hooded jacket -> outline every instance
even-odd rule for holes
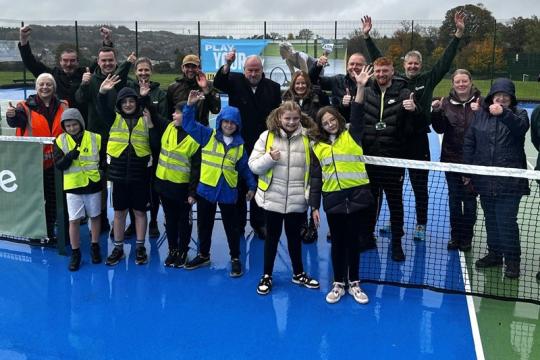
[[[514,84],[508,79],[501,78],[495,80],[479,111],[475,112],[475,117],[465,136],[463,150],[463,156],[465,164],[526,169],[526,157],[524,149],[525,135],[529,128],[529,119],[526,111],[516,107],[517,102]],[[473,182],[476,190],[481,196],[508,195],[525,195],[529,193],[528,180],[523,178],[495,176],[487,176],[473,175]],[[501,115],[492,115],[489,111],[489,106],[493,104],[493,95],[501,91],[511,96],[511,104],[508,108],[504,108]]]
[[[151,81],[149,82],[150,90],[148,95],[153,105],[156,109],[159,114],[164,118],[170,118],[169,108],[165,91],[161,90],[159,82]],[[128,77],[126,86],[134,89],[137,94],[141,93],[140,92],[140,87],[139,82]]]
[[[125,120],[131,134],[131,132],[135,126],[145,107],[150,106],[151,99],[147,96],[140,99],[137,94],[132,88],[124,87],[119,91],[117,97],[114,91],[110,91],[105,94],[99,93],[97,99],[97,110],[100,117],[109,130],[115,120],[117,113],[121,115]],[[133,147],[130,143],[127,148],[122,152],[118,158],[111,157],[108,169],[108,179],[117,182],[130,182],[143,183],[148,182],[150,173],[147,169],[151,158],[151,156],[138,157]],[[131,96],[137,100],[137,108],[133,114],[127,115],[121,109],[121,101]],[[116,110],[110,105],[111,101],[110,97],[116,97]],[[149,136],[156,130],[153,128],[149,128]]]
[[[474,113],[471,109],[471,103],[476,102],[480,95],[479,89],[473,88],[471,93],[467,100],[461,101],[453,89],[448,96],[443,99],[441,106],[438,110],[434,110],[431,115],[432,125],[433,129],[439,134],[444,134],[442,145],[440,162],[463,163],[463,143],[465,134],[474,118]]]
[[[224,145],[226,151],[233,147],[236,147],[244,144],[241,134],[242,125],[240,113],[237,108],[230,106],[226,106],[221,110],[216,119],[215,139]],[[199,182],[197,189],[197,194],[207,200],[213,203],[235,204],[237,200],[238,194],[237,188],[230,187],[222,173],[216,186],[212,186]],[[183,111],[182,128],[199,144],[202,150],[214,135],[214,130],[209,127],[203,125],[195,120],[195,113],[196,109],[194,105],[185,105]],[[245,147],[240,159],[236,163],[235,168],[239,176],[245,180],[249,190],[256,190],[256,184],[255,179],[248,166],[248,160]],[[223,133],[221,128],[221,124],[224,119],[235,123],[237,127],[236,131],[232,135],[232,141],[228,146],[224,141]]]
[[[79,110],[70,107],[63,112],[61,120],[61,126],[66,136],[70,136],[79,146],[81,142],[84,134],[86,132],[85,127],[84,120]],[[53,148],[54,154],[54,160],[56,168],[62,171],[64,171],[72,165],[73,160],[79,156],[79,150],[75,149],[65,154],[55,141]],[[90,180],[87,186],[68,190],[63,190],[67,193],[80,194],[92,194],[102,190],[102,182],[100,181],[94,182]],[[65,122],[69,120],[75,120],[79,122],[80,126],[80,130],[77,134],[71,135],[65,131]],[[103,165],[102,162],[105,157],[105,153],[102,147],[99,154],[100,160],[100,165]]]

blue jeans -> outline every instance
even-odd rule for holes
[[[504,195],[488,196],[480,195],[481,204],[485,217],[488,251],[500,256],[504,256],[506,261],[519,262],[521,253],[520,245],[519,230],[517,222],[517,214],[518,214],[521,195]]]

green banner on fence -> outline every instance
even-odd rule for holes
[[[37,142],[9,141],[0,140],[0,235],[29,238],[43,238],[47,236],[46,228],[44,204],[42,159],[43,155],[42,144]]]

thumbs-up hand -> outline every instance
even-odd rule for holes
[[[472,111],[478,111],[480,108],[480,98],[479,99],[478,97],[476,101],[471,103],[470,106]]]
[[[28,26],[21,27],[19,36],[20,35],[19,39],[21,44],[21,46],[25,46],[28,42],[32,31],[31,27],[27,25]]]
[[[135,54],[135,52],[131,52],[127,58],[127,61],[131,63],[132,64],[134,64],[136,62],[137,58]]]
[[[230,52],[227,53],[225,58],[226,62],[229,66],[235,61],[236,57],[236,49],[233,48]]]
[[[502,114],[504,109],[503,108],[500,104],[496,103],[489,105],[489,111],[491,115],[497,116]]]
[[[9,101],[8,106],[6,113],[6,117],[11,118],[15,117],[16,113],[16,109],[12,104],[12,102],[10,102]]]
[[[342,105],[346,107],[348,107],[350,104],[352,97],[348,88],[346,88],[346,93],[343,98],[342,101]]]
[[[280,158],[280,151],[277,149],[270,148],[270,149],[269,153],[271,157],[274,161],[278,161]]]
[[[90,82],[92,74],[91,73],[89,67],[86,67],[86,70],[82,77],[82,84],[88,84]]]
[[[414,92],[411,92],[409,98],[403,101],[403,106],[405,110],[410,111],[412,112],[416,110],[416,105],[414,101]]]
[[[433,110],[435,111],[440,109],[442,105],[443,98],[441,97],[442,98],[433,100],[431,105]]]

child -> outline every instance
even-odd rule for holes
[[[314,125],[312,120],[301,112],[299,105],[291,101],[286,101],[278,108],[272,111],[266,121],[268,129],[261,134],[255,145],[249,160],[249,165],[254,174],[259,175],[258,186],[255,198],[258,205],[265,210],[265,215],[267,230],[264,252],[264,272],[257,288],[257,293],[264,296],[271,291],[273,267],[282,230],[284,223],[288,242],[288,247],[293,269],[292,282],[308,288],[319,288],[319,282],[311,278],[304,272],[301,254],[301,226],[305,219],[305,213],[307,209],[306,193],[308,188],[310,159],[309,140],[306,134],[307,130],[301,125],[301,120],[306,125]]]
[[[116,100],[116,112],[114,108],[114,99],[110,99],[109,91],[120,81],[118,75],[109,75],[101,84],[97,101],[98,111],[103,121],[107,123],[110,127],[109,137],[107,145],[107,153],[110,157],[110,163],[108,169],[108,179],[113,182],[114,232],[114,248],[111,254],[107,259],[106,264],[112,266],[118,264],[124,257],[123,245],[126,216],[129,208],[134,209],[136,233],[136,264],[140,265],[148,263],[148,256],[144,245],[145,241],[147,222],[146,212],[149,204],[149,175],[148,166],[151,156],[149,137],[155,130],[149,116],[143,116],[143,109],[150,104],[150,99],[147,95],[150,89],[148,84],[140,89],[141,99],[133,89],[125,87],[119,91]]]
[[[240,251],[240,235],[238,227],[239,223],[236,206],[237,195],[238,175],[242,176],[246,182],[249,190],[246,197],[246,201],[250,201],[253,196],[256,185],[255,180],[247,164],[247,155],[243,146],[244,142],[240,134],[241,128],[240,112],[237,108],[229,106],[223,108],[217,117],[215,131],[195,121],[195,105],[197,101],[204,99],[204,95],[197,91],[191,91],[189,95],[187,105],[184,107],[182,125],[185,130],[201,147],[201,167],[199,184],[197,188],[198,200],[197,210],[198,214],[197,218],[200,246],[198,255],[185,265],[185,269],[193,269],[210,264],[210,256],[211,238],[216,210],[216,206],[219,205],[231,256],[231,277],[238,277],[242,275],[242,266],[239,259]]]
[[[331,254],[334,277],[333,287],[326,297],[327,303],[337,303],[345,293],[345,289],[348,284],[348,291],[358,303],[365,304],[369,301],[368,296],[361,289],[359,280],[360,242],[357,235],[360,234],[360,238],[364,243],[370,239],[369,220],[374,203],[365,166],[359,158],[363,153],[361,142],[364,127],[360,104],[356,101],[362,97],[365,84],[373,72],[370,67],[364,67],[356,77],[357,91],[355,101],[351,103],[350,128],[346,128],[345,118],[333,107],[323,107],[316,116],[318,132],[313,145],[313,159],[311,170],[310,204],[313,210],[314,221],[317,226],[320,222],[319,208],[322,194],[323,204],[331,234]]]
[[[101,144],[101,136],[85,130],[82,116],[78,109],[72,108],[64,111],[61,117],[61,126],[64,132],[57,137],[54,149],[55,164],[58,169],[63,171],[64,184],[69,220],[69,234],[72,251],[71,259],[68,267],[70,271],[78,271],[81,263],[80,240],[80,220],[88,214],[91,222],[91,253],[92,263],[97,264],[102,262],[99,244],[99,236],[101,228],[100,216],[101,212],[101,177],[99,169]]]
[[[151,137],[151,146],[159,155],[157,162],[156,175],[154,183],[154,189],[159,195],[163,208],[166,221],[165,225],[169,247],[169,253],[163,264],[168,267],[183,268],[185,264],[191,236],[190,213],[191,207],[195,202],[195,192],[200,172],[201,153],[199,144],[182,128],[182,110],[187,101],[183,101],[176,105],[172,117],[174,121],[170,122],[152,113],[152,121],[162,135],[161,137]]]

